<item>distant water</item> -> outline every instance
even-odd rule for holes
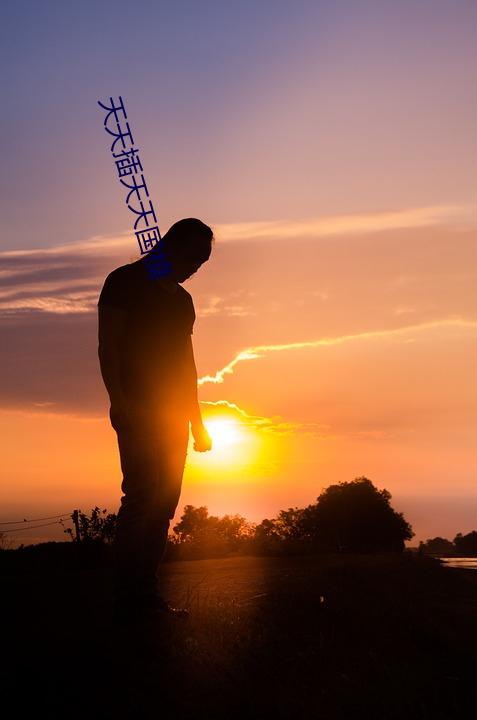
[[[477,570],[477,558],[469,557],[464,558],[438,558],[448,566],[451,567],[467,569],[472,569]]]

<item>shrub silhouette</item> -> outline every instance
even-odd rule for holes
[[[91,512],[90,517],[80,510],[78,512],[78,520],[81,542],[100,542],[108,544],[112,544],[114,539],[117,515],[113,513],[108,514],[106,509],[101,511],[97,505]],[[65,527],[64,532],[74,539],[73,530]],[[73,520],[74,513],[70,516]]]

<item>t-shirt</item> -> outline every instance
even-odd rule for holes
[[[124,334],[119,348],[121,385],[125,395],[131,402],[187,410],[195,387],[191,383],[190,369],[186,365],[186,352],[195,319],[195,313],[191,295],[178,284],[176,293],[167,291],[160,282],[149,279],[149,273],[142,260],[115,269],[106,279],[97,305],[121,309],[127,313]]]

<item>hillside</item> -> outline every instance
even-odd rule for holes
[[[284,558],[237,558],[176,563],[164,566],[164,594],[170,602],[190,608],[190,620],[134,625],[120,632],[112,626],[110,614],[110,570],[106,567],[71,567],[57,563],[4,573],[4,619],[9,638],[3,644],[4,678],[17,714],[57,718],[200,718],[361,720],[467,718],[477,698],[475,678],[475,648],[477,644],[477,572],[448,569],[429,558],[408,554],[379,556],[323,556]]]

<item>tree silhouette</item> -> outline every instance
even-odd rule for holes
[[[283,542],[300,540],[304,539],[303,520],[304,509],[290,508],[289,509],[280,511],[276,519],[265,519],[257,526],[255,534],[257,540],[264,542]]]
[[[191,505],[185,505],[180,521],[174,526],[173,531],[177,536],[180,543],[190,542],[196,540],[198,535],[206,529],[210,524],[211,519],[208,514],[208,509],[205,505],[198,508]]]
[[[425,543],[421,541],[419,545],[419,552],[433,554],[447,554],[455,552],[455,548],[454,543],[444,538],[438,536],[432,539],[428,539]]]
[[[243,550],[246,544],[254,533],[254,525],[238,514],[232,516],[228,515],[221,518],[214,516],[209,516],[207,506],[197,508],[191,505],[186,505],[180,520],[173,528],[172,544],[178,550],[178,554],[171,550],[171,556],[177,555],[182,558],[221,557]]]
[[[360,477],[352,481],[329,486],[319,496],[316,504],[305,509],[301,520],[302,532],[307,534],[315,543],[323,544],[334,550],[345,550],[353,552],[384,551],[403,551],[404,541],[411,539],[414,535],[411,527],[405,520],[402,513],[397,513],[390,505],[391,494],[386,490],[378,490],[368,478]]]
[[[477,556],[477,531],[473,531],[463,536],[460,532],[454,539],[454,543],[456,552],[460,555],[469,557],[473,557]]]

